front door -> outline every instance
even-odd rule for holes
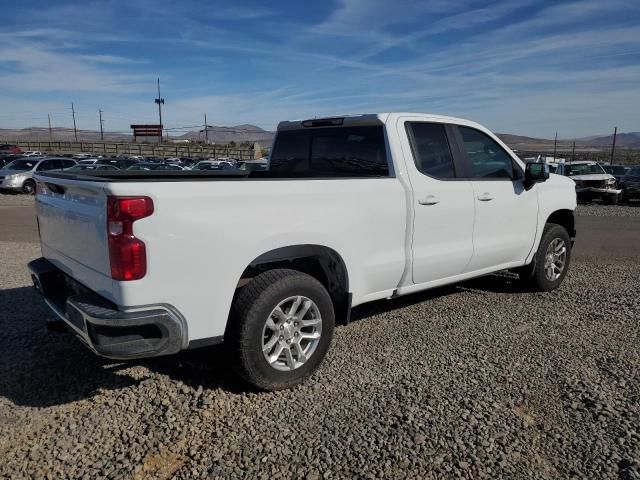
[[[523,173],[521,167],[497,142],[484,132],[473,128],[460,126],[458,138],[467,157],[469,175],[472,184],[475,207],[475,220],[473,234],[473,256],[466,270],[470,272],[524,261],[532,248],[536,234],[538,211],[537,187],[527,190],[523,186]]]

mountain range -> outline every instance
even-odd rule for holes
[[[270,147],[275,133],[250,124],[244,124],[230,127],[209,125],[207,134],[209,142],[219,144],[227,144],[231,142],[238,144],[244,142],[257,143],[264,147]],[[39,127],[31,127],[20,129],[0,129],[0,141],[49,141],[49,129]],[[515,148],[529,148],[553,146],[554,140],[502,133],[497,134],[506,143]],[[613,135],[596,135],[574,139],[578,148],[609,148],[613,140]],[[640,148],[640,132],[617,133],[616,146],[622,148]],[[171,140],[205,141],[204,129],[187,132],[179,135],[175,135],[169,132]],[[58,127],[54,127],[51,132],[54,141],[73,141],[75,137],[73,129]],[[104,132],[104,140],[114,142],[127,142],[132,140],[131,132]],[[78,141],[100,141],[100,132],[92,130],[77,130]],[[558,139],[558,146],[564,148],[571,147],[573,139]]]

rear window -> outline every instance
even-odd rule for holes
[[[376,177],[389,175],[383,127],[377,126],[322,128],[313,128],[302,130],[286,130],[278,133],[268,170],[272,173],[271,177]]]

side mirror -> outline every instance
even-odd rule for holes
[[[524,183],[527,188],[531,188],[534,184],[546,181],[549,177],[549,167],[546,163],[528,162],[525,169],[525,176]]]

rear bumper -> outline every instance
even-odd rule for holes
[[[115,305],[72,279],[44,258],[40,258],[29,263],[28,267],[36,290],[42,294],[46,303],[86,345],[98,355],[114,359],[123,360],[173,354],[184,348],[187,336],[185,320],[175,309],[167,305],[155,305],[124,309]]]

